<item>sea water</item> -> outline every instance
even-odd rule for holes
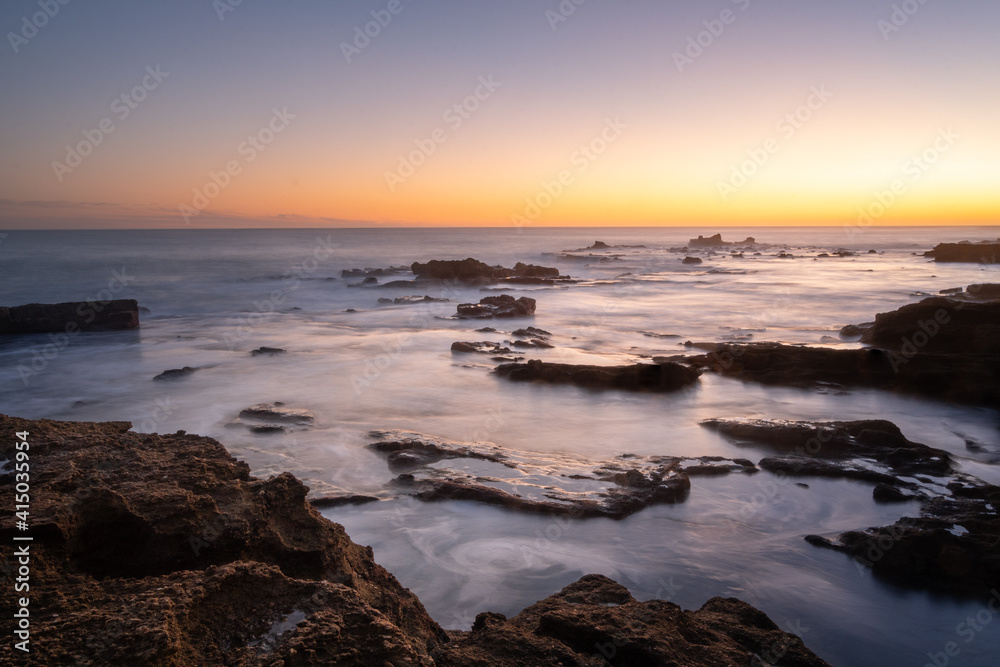
[[[663,598],[694,609],[716,595],[738,597],[760,608],[827,660],[839,665],[923,665],[953,640],[961,649],[950,665],[994,665],[1000,653],[1000,620],[969,637],[958,625],[986,607],[987,600],[904,589],[880,580],[845,555],[811,547],[802,538],[891,523],[920,509],[916,503],[877,505],[867,484],[843,480],[801,479],[809,488],[765,474],[696,479],[685,503],[648,508],[624,520],[569,520],[524,514],[468,502],[424,503],[394,494],[386,485],[393,477],[382,459],[365,448],[374,429],[403,429],[461,441],[488,441],[518,452],[541,454],[583,466],[626,454],[762,458],[767,452],[735,446],[698,423],[705,418],[890,419],[912,440],[950,451],[964,471],[1000,484],[998,412],[875,391],[768,387],[705,374],[695,388],[670,395],[594,392],[572,387],[513,384],[492,375],[489,356],[452,354],[452,341],[510,341],[509,328],[529,324],[552,332],[553,350],[531,350],[527,357],[571,363],[616,364],[685,352],[684,341],[774,341],[853,348],[838,330],[944,289],[1000,280],[996,266],[932,263],[921,254],[941,241],[996,239],[997,228],[817,228],[703,229],[662,228],[530,229],[394,229],[10,232],[0,243],[0,305],[133,298],[144,307],[139,331],[0,338],[0,411],[27,418],[131,421],[138,431],[172,432],[181,429],[217,438],[262,477],[290,470],[320,495],[347,493],[379,496],[382,502],[324,510],[417,595],[444,627],[467,629],[478,611],[513,613],[589,573],[603,573],[625,584],[638,599]],[[556,267],[580,283],[506,287],[502,292],[537,299],[538,311],[529,323],[454,320],[455,305],[498,292],[478,286],[393,287],[354,286],[360,278],[341,278],[341,270],[468,257],[508,267],[519,261]],[[231,425],[242,408],[277,401],[315,413],[315,426],[281,435],[255,435]],[[683,252],[689,238],[718,231],[730,242],[754,235],[758,249],[734,256],[729,248]],[[173,383],[152,381],[162,370],[196,366],[195,374]],[[379,306],[378,299],[417,295],[450,301]],[[261,346],[285,348],[287,354],[251,357],[249,351]],[[621,248],[586,250],[596,239]],[[698,266],[680,263],[689,254],[704,259]],[[475,332],[488,324],[500,330],[497,334]],[[854,255],[822,257],[845,249]]]

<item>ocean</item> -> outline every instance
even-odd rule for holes
[[[809,546],[802,537],[888,524],[920,510],[917,503],[876,505],[867,483],[807,478],[808,489],[768,474],[697,478],[687,502],[648,508],[625,519],[554,519],[466,502],[422,503],[392,491],[386,461],[365,448],[371,431],[399,429],[460,441],[486,441],[541,461],[538,488],[558,481],[558,471],[627,454],[761,458],[764,453],[738,447],[698,425],[703,418],[890,419],[912,440],[947,450],[973,475],[1000,484],[1000,461],[965,446],[970,438],[994,447],[1000,440],[998,412],[867,390],[770,388],[705,374],[697,388],[664,396],[509,383],[492,376],[489,356],[452,354],[453,341],[509,340],[510,323],[453,320],[456,303],[476,302],[494,288],[357,286],[361,278],[341,277],[342,269],[408,266],[415,261],[473,257],[491,264],[543,264],[581,281],[575,284],[510,286],[503,292],[538,300],[532,325],[551,332],[554,347],[521,356],[571,363],[616,364],[685,352],[684,341],[769,341],[847,347],[838,330],[942,290],[1000,279],[996,266],[931,263],[921,254],[941,241],[997,239],[999,228],[527,228],[517,229],[332,229],[326,230],[12,231],[0,240],[0,305],[133,298],[144,308],[139,331],[0,338],[0,411],[25,418],[133,422],[136,431],[172,432],[180,429],[217,438],[263,478],[289,470],[319,494],[378,495],[382,502],[323,510],[420,598],[433,617],[447,628],[467,629],[479,611],[515,612],[591,572],[619,580],[639,599],[663,598],[694,609],[713,596],[738,597],[761,609],[822,657],[837,665],[923,665],[952,640],[961,647],[949,665],[994,665],[1000,637],[991,627],[968,640],[956,633],[966,617],[985,609],[986,600],[899,588],[876,578],[845,555]],[[315,413],[316,426],[284,434],[257,435],[231,425],[242,408],[277,401]],[[754,236],[759,254],[680,250],[690,237],[717,232],[730,242]],[[154,382],[157,373],[187,366],[199,369],[180,381]],[[378,299],[425,295],[450,301],[383,305]],[[262,346],[285,348],[287,354],[252,357],[249,351]],[[698,266],[680,263],[687,253],[704,259]],[[592,250],[595,240],[620,248]],[[494,325],[501,333],[475,332]]]

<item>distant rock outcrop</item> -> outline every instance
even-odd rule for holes
[[[710,237],[706,237],[699,235],[697,238],[689,240],[688,247],[719,247],[740,245],[738,246],[755,245],[757,241],[752,237],[747,237],[744,241],[738,242],[727,242],[723,241],[721,233]]]
[[[14,307],[0,307],[0,334],[56,333],[63,332],[70,334],[85,331],[127,330],[139,328],[139,307],[136,300],[128,299],[91,302],[69,302],[54,304],[31,304]]]
[[[958,243],[940,243],[932,250],[924,253],[924,257],[933,257],[936,262],[954,262],[992,264],[1000,264],[1000,238],[993,242],[986,241],[977,243],[972,243],[967,241]]]
[[[554,268],[526,264],[519,262],[512,269],[501,266],[491,266],[473,258],[462,260],[432,260],[426,263],[414,262],[411,267],[413,273],[420,279],[447,280],[477,284],[493,282],[508,278],[554,279],[560,277],[558,269]]]

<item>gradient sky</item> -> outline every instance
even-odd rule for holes
[[[398,0],[401,10],[349,63],[341,48],[391,0],[345,2],[245,0],[220,16],[220,7],[239,0],[70,0],[34,34],[23,27],[41,9],[37,0],[6,0],[0,10],[0,128],[0,228],[397,225],[560,225],[845,224],[858,220],[860,208],[874,213],[873,224],[998,224],[1000,217],[1000,3],[995,0],[896,2],[919,8],[891,31],[894,2],[879,0],[584,1],[557,24],[560,0]],[[445,139],[408,177],[390,187],[386,176],[438,128]],[[106,117],[115,127],[76,167],[57,176],[53,162],[67,163],[67,148],[88,140]],[[169,74],[123,119],[116,98],[131,91],[155,67]],[[726,9],[732,13],[718,36],[701,35],[707,47],[680,71],[675,57]],[[195,194],[232,160],[240,171],[187,220],[179,207],[199,208]],[[250,162],[247,139],[272,123],[275,108],[295,116]],[[481,77],[500,83],[459,125],[445,112],[475,92]],[[779,123],[809,101],[814,89],[831,93],[795,126]],[[763,150],[767,159],[744,182],[731,180],[734,170]],[[925,152],[934,164],[912,162]],[[722,193],[719,184],[740,185]]]

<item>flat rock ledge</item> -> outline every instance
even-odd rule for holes
[[[36,665],[145,665],[390,666],[514,665],[565,666],[664,664],[734,667],[761,663],[810,667],[827,664],[809,651],[798,637],[781,631],[765,614],[738,600],[715,598],[693,613],[665,601],[636,602],[622,585],[591,574],[508,620],[498,613],[480,613],[471,632],[445,632],[429,617],[418,599],[374,561],[372,549],[353,544],[341,526],[323,518],[306,500],[308,488],[288,473],[266,480],[257,479],[217,441],[192,434],[152,435],[131,432],[129,423],[32,421],[0,415],[0,429],[11,436],[0,439],[0,455],[16,459],[14,432],[29,432],[32,491],[31,536],[31,653],[15,655],[11,640],[0,646],[0,663]],[[0,538],[8,544],[17,532],[12,513],[0,517]],[[16,608],[13,586],[4,586],[0,598],[5,609]],[[3,466],[0,487],[14,485],[13,462]]]
[[[135,300],[127,299],[91,302],[69,302],[54,304],[31,304],[14,307],[0,307],[0,334],[63,333],[71,335],[84,331],[126,330],[139,328],[139,306]]]
[[[695,384],[700,376],[700,371],[674,362],[667,361],[655,364],[637,364],[626,366],[605,366],[550,363],[539,360],[530,360],[525,363],[513,363],[500,365],[494,370],[497,375],[513,381],[558,384],[570,384],[591,389],[657,392],[673,392]]]

